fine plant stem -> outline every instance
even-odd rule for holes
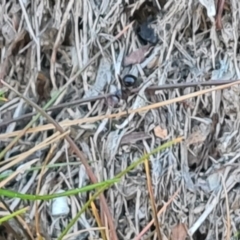
[[[44,201],[65,196],[70,196],[76,194],[85,192],[93,190],[100,187],[113,185],[111,184],[116,183],[121,179],[115,178],[110,180],[109,180],[102,182],[101,182],[94,184],[89,185],[81,188],[73,189],[69,190],[65,192],[52,194],[48,195],[32,195],[19,193],[17,192],[4,189],[0,189],[0,196],[3,196],[13,198],[19,198],[23,200],[33,200],[31,201],[40,200],[44,200]]]
[[[148,159],[151,155],[155,154],[169,147],[182,141],[183,139],[184,138],[180,137],[168,142],[156,148],[152,151],[149,153],[145,154],[140,158],[136,161],[134,162],[123,171],[116,175],[115,178],[120,178],[133,169],[140,164],[144,162],[146,158]]]
[[[140,159],[133,163],[123,171],[120,173],[114,178],[113,179],[98,183],[87,186],[79,189],[75,189],[67,191],[62,193],[58,193],[49,195],[33,195],[23,194],[13,191],[2,189],[0,189],[0,195],[3,196],[14,198],[19,198],[25,200],[49,200],[55,198],[64,196],[68,196],[84,192],[92,190],[96,188],[101,187],[93,196],[83,207],[79,213],[76,216],[69,224],[66,228],[62,233],[59,239],[62,239],[64,235],[66,235],[69,230],[75,223],[80,216],[88,207],[95,198],[105,190],[115,183],[119,182],[120,178],[133,169],[138,165],[144,162],[144,160],[149,158],[151,155],[163,150],[181,141],[183,139],[181,138],[177,138],[162,145],[156,148],[148,154],[144,154]]]
[[[96,192],[84,205],[81,209],[76,215],[70,222],[61,234],[58,239],[58,240],[62,240],[63,238],[73,226],[80,217],[83,212],[90,206],[91,202],[95,200],[102,192],[108,188],[108,186],[104,186],[106,187],[103,187]]]
[[[4,222],[8,221],[13,218],[21,214],[26,212],[27,211],[29,207],[25,207],[25,208],[18,210],[8,215],[1,218],[0,219],[0,224],[4,223]],[[28,238],[28,235],[27,236]]]
[[[148,191],[149,193],[150,200],[152,207],[152,213],[155,224],[156,229],[157,237],[158,240],[162,240],[162,237],[160,229],[160,224],[158,220],[156,207],[154,198],[154,194],[153,193],[151,179],[150,175],[149,162],[147,158],[146,158],[144,162],[145,164],[145,168],[147,180]]]

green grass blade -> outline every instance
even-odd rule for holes
[[[0,89],[0,102],[7,102],[8,101],[4,96],[5,91],[6,93],[6,89]]]
[[[28,209],[28,207],[21,209],[14,212],[8,215],[1,218],[0,219],[0,225],[4,222],[8,221],[13,218],[27,211]]]
[[[96,192],[84,205],[81,209],[71,221],[64,230],[59,237],[58,240],[62,240],[63,238],[68,232],[75,223],[80,217],[83,212],[88,208],[92,201],[93,201],[105,190],[110,186],[106,186],[104,187],[103,187]]]
[[[116,178],[120,178],[133,169],[138,165],[144,162],[146,158],[148,158],[152,155],[164,150],[169,147],[170,147],[175,144],[183,140],[181,139],[183,138],[179,138],[175,139],[164,144],[156,148],[152,151],[149,153],[145,154],[139,159],[135,162],[134,162],[128,167],[123,171],[116,175]]]
[[[93,190],[100,187],[112,185],[113,183],[117,183],[120,179],[115,178],[110,180],[109,180],[102,182],[101,182],[94,184],[89,185],[81,188],[73,189],[69,190],[65,192],[47,195],[32,195],[19,193],[17,192],[4,189],[0,189],[0,195],[3,196],[13,198],[19,198],[23,200],[34,200],[32,201],[39,200],[48,200],[64,196],[68,196],[72,195],[89,191]]]

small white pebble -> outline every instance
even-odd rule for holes
[[[68,215],[68,214],[70,210],[68,204],[68,197],[64,197],[66,196],[63,197],[55,198],[52,203],[52,210],[51,212],[53,217],[65,216]],[[59,190],[55,193],[59,193],[64,192],[64,190]]]

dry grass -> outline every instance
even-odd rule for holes
[[[138,36],[131,18],[144,1],[94,1],[82,1],[10,0],[0,2],[0,50],[1,56],[0,77],[16,90],[42,107],[59,88],[64,91],[53,104],[70,103],[65,108],[49,112],[52,118],[64,129],[65,133],[60,133],[42,116],[5,155],[0,164],[0,174],[12,171],[8,177],[0,182],[0,187],[30,194],[46,194],[84,186],[91,182],[83,164],[71,165],[80,160],[72,150],[66,136],[70,136],[81,150],[99,182],[110,179],[137,159],[157,146],[181,135],[187,140],[151,157],[149,166],[140,165],[113,187],[104,193],[113,219],[118,239],[158,239],[161,232],[163,239],[232,239],[240,231],[239,210],[239,174],[240,110],[239,103],[240,91],[239,82],[217,87],[199,87],[173,88],[149,93],[146,89],[153,85],[206,82],[210,80],[240,80],[239,45],[239,31],[240,3],[236,0],[215,2],[223,5],[223,11],[217,12],[217,24],[211,10],[204,7],[206,1],[168,0],[161,10],[162,1],[155,1],[156,19],[152,24],[159,38],[156,44],[144,47]],[[30,239],[36,237],[36,232],[48,239],[56,239],[89,198],[88,194],[80,194],[67,198],[69,211],[60,218],[52,215],[52,202],[29,202],[18,199],[4,199],[11,211],[29,206],[28,216],[20,216],[19,220],[26,228]],[[89,210],[85,212],[64,239],[111,239],[107,217],[103,213],[102,203],[95,201]],[[29,105],[14,92],[4,88],[8,102],[0,102],[0,124],[34,111]],[[139,93],[128,96],[128,116],[126,110],[126,103],[122,100],[112,108],[113,98],[102,99],[101,95],[115,92],[121,86],[118,77],[130,73],[138,78]],[[14,138],[20,134],[30,120],[26,118],[0,127],[0,151],[4,150]],[[0,228],[0,239],[5,238],[4,231],[8,231],[8,238],[14,237],[13,229],[21,236],[24,232],[12,221]],[[73,106],[69,105],[80,97],[90,101]],[[0,204],[0,216],[8,215],[8,210]],[[47,168],[47,164],[68,163],[61,167]],[[43,170],[25,171],[35,166],[44,166]],[[147,229],[150,222],[153,228]],[[155,229],[159,224],[160,232]]]

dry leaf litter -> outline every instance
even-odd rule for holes
[[[58,122],[121,112],[127,109],[136,109],[152,103],[164,101],[202,89],[201,87],[158,91],[149,95],[145,90],[148,86],[214,80],[232,80],[240,78],[239,47],[239,33],[240,1],[226,1],[221,19],[222,29],[216,30],[215,19],[218,1],[195,0],[141,1],[130,0],[120,1],[82,1],[10,0],[0,2],[0,44],[1,60],[0,77],[22,94],[43,107],[47,101],[99,52],[100,56],[67,87],[54,104],[69,103],[77,99],[96,97],[106,93],[114,93],[122,87],[117,77],[129,74],[136,76],[141,90],[137,94],[128,96],[128,102],[120,101],[115,107],[116,98],[108,100],[102,99],[50,112],[51,116]],[[157,210],[160,210],[180,187],[180,193],[159,217],[160,226],[163,239],[225,239],[229,235],[234,240],[240,229],[239,169],[240,115],[239,103],[240,87],[236,85],[225,90],[210,93],[152,110],[109,119],[68,126],[64,128],[82,151],[87,159],[99,181],[110,179],[147,152],[173,138],[184,135],[185,141],[162,152],[150,157],[152,186]],[[82,164],[69,147],[68,143],[54,130],[26,133],[6,154],[0,165],[0,176],[15,174],[6,184],[2,183],[0,187],[35,195],[40,175],[40,170],[30,170],[35,167],[58,164],[43,171],[39,194],[47,194],[60,192],[88,185],[90,181]],[[153,218],[146,180],[144,165],[139,165],[119,182],[104,193],[112,215],[119,239],[134,239]],[[40,232],[45,239],[56,239],[88,199],[90,195],[83,193],[66,198],[56,207],[58,200],[42,202],[38,204]],[[0,123],[19,117],[34,110],[13,92],[5,89],[6,102],[0,102]],[[67,239],[101,239],[100,231],[91,230],[98,225],[91,210],[86,210],[69,232]],[[35,218],[36,204],[31,201],[4,198],[12,212],[25,206],[31,206],[24,217],[33,237],[36,237]],[[12,133],[25,127],[29,118],[0,127],[0,147],[2,151],[13,138]],[[103,47],[133,20],[136,22],[125,33],[108,48]],[[141,239],[156,239],[154,227],[151,227]],[[13,220],[8,223],[21,236],[25,235]],[[32,127],[44,125],[48,123],[43,116]],[[0,226],[0,238],[7,237],[6,228]],[[0,212],[2,217],[8,213],[1,205]],[[99,202],[95,201],[96,205],[99,210]]]

